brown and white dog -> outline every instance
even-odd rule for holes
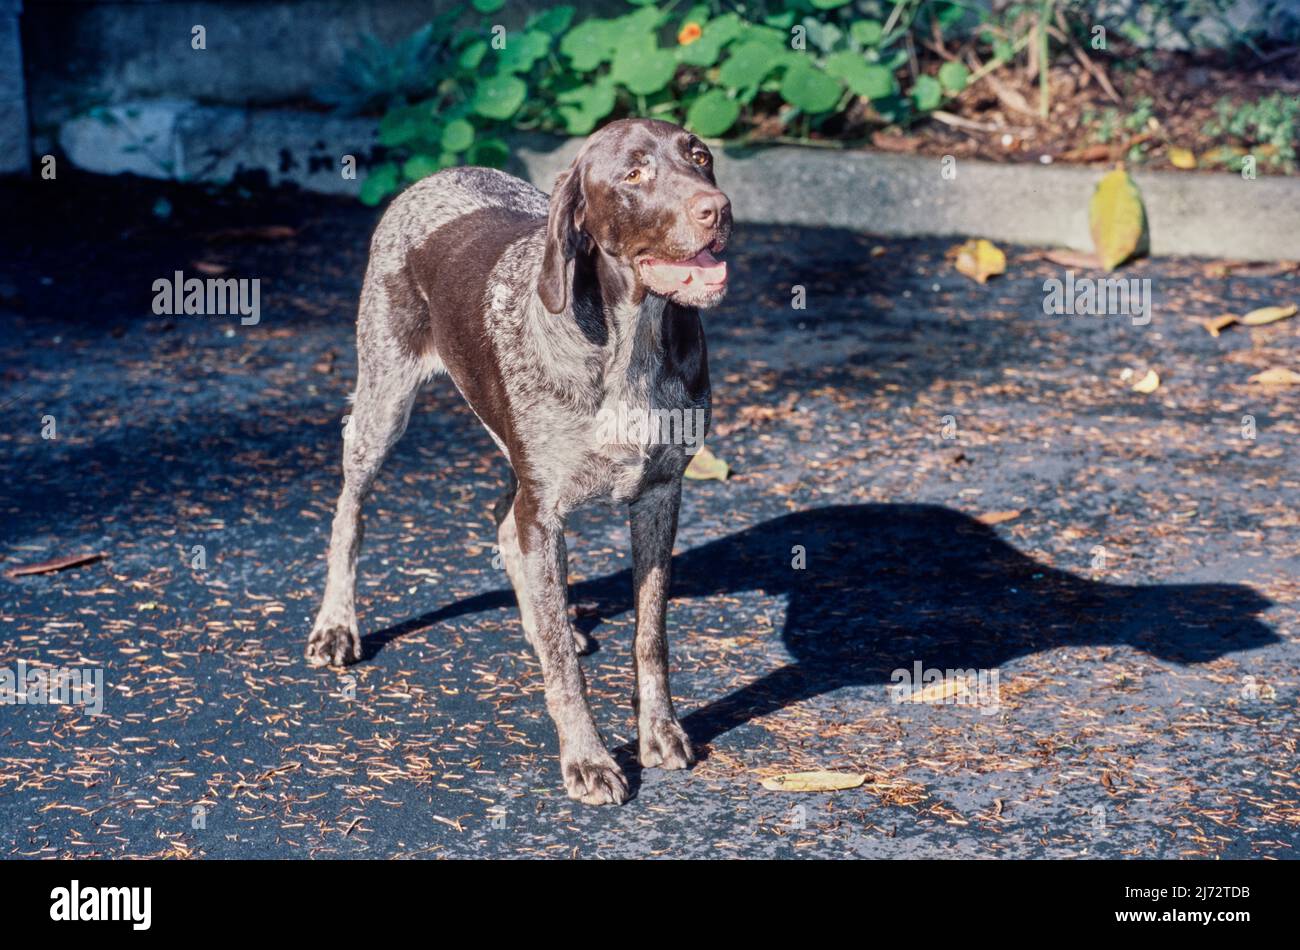
[[[358,380],[343,452],[344,482],[332,528],[325,593],[305,653],[312,665],[355,663],[362,654],[355,609],[355,570],[362,535],[361,508],[386,457],[405,430],[418,388],[434,374],[447,372],[510,463],[514,478],[497,509],[500,551],[518,600],[524,632],[541,660],[547,706],[558,731],[562,778],[569,796],[587,803],[621,803],[628,798],[627,780],[602,742],[588,704],[578,656],[589,644],[568,620],[565,518],[591,500],[629,505],[635,588],[635,694],[640,762],[644,767],[687,768],[694,753],[673,709],[669,686],[665,612],[687,446],[663,440],[610,440],[596,420],[621,412],[696,412],[707,432],[710,395],[706,350],[698,309],[718,303],[727,288],[726,264],[716,260],[731,234],[731,204],[715,183],[712,154],[699,139],[669,122],[627,119],[610,124],[589,138],[550,196],[500,171],[462,167],[433,174],[396,198],[376,228],[358,315]]]

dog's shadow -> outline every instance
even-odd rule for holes
[[[752,719],[843,686],[888,683],[892,671],[916,664],[944,669],[994,669],[1019,656],[1060,646],[1127,645],[1176,663],[1203,663],[1227,653],[1277,643],[1279,638],[1256,617],[1272,604],[1246,586],[1223,584],[1129,586],[1098,581],[1042,565],[1001,541],[990,528],[963,514],[940,506],[868,504],[824,507],[774,518],[674,557],[673,597],[700,597],[756,590],[788,599],[781,637],[794,661],[690,713],[682,720],[695,745],[702,745]],[[578,620],[584,630],[632,609],[630,570],[574,584],[570,599],[597,605],[593,615]],[[458,616],[515,604],[512,592],[504,590],[474,596],[367,637],[367,656],[397,636]],[[752,611],[741,609],[727,634],[763,632]],[[1080,561],[1088,565],[1097,553],[1081,548]]]

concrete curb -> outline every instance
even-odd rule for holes
[[[720,148],[717,165],[739,221],[838,228],[890,236],[950,235],[985,237],[995,241],[1091,250],[1087,205],[1102,171],[1090,168],[1010,165],[958,160],[954,179],[944,179],[939,158],[778,146],[745,152]],[[372,151],[377,122],[300,111],[203,106],[186,101],[157,100],[113,107],[104,118],[81,117],[62,124],[59,141],[73,165],[91,171],[222,182],[242,170],[263,170],[272,184],[291,182],[311,191],[356,196]],[[1259,260],[1300,260],[1300,179],[1265,176],[1249,181],[1234,173],[1136,172],[1134,176],[1146,202],[1152,254]],[[516,140],[516,171],[546,190],[576,152],[580,142],[531,136]],[[362,170],[354,181],[339,174],[343,155],[356,155]]]

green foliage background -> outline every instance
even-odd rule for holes
[[[790,137],[802,138],[864,96],[884,122],[905,122],[938,108],[968,82],[967,68],[953,61],[902,88],[895,75],[908,59],[903,40],[911,30],[945,30],[979,21],[979,14],[955,0],[781,0],[743,6],[718,0],[690,4],[628,0],[629,10],[617,16],[579,18],[573,5],[537,8],[520,29],[507,31],[492,22],[506,0],[472,0],[472,10],[441,15],[413,37],[389,49],[370,39],[346,58],[343,83],[321,96],[345,112],[383,111],[379,140],[391,158],[373,170],[361,189],[364,202],[375,203],[412,181],[458,163],[501,167],[510,155],[505,133],[520,128],[583,136],[612,114],[652,116],[680,123],[708,138],[733,136],[750,122],[758,96],[780,99],[775,112]]]
[[[1041,58],[1051,55],[1036,23],[1069,20],[1078,40],[1087,41],[1094,19],[1085,0],[1014,0],[994,6],[968,0],[626,0],[626,11],[612,16],[580,16],[572,5],[535,6],[521,28],[508,30],[498,24],[507,0],[472,0],[469,7],[437,15],[415,35],[389,48],[369,38],[347,55],[340,83],[320,96],[345,113],[381,112],[379,139],[387,157],[363,182],[361,199],[373,205],[413,181],[458,163],[502,167],[510,157],[507,132],[527,129],[581,137],[615,114],[658,117],[682,124],[706,138],[743,139],[762,121],[765,138],[777,137],[804,141],[830,126],[832,136],[853,109],[885,125],[905,126],[937,110],[981,75],[1026,54],[1034,42]],[[1223,131],[1250,131],[1261,141],[1274,141],[1284,163],[1294,162],[1295,110],[1264,102],[1253,117],[1222,120]],[[915,50],[946,38],[977,47],[983,63],[977,76],[953,56],[931,66],[919,68]],[[1148,0],[1165,23],[1227,0]],[[1046,118],[1048,92],[1044,81],[1041,108]]]

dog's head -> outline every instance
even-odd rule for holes
[[[598,255],[604,265],[601,272],[617,274],[635,300],[651,292],[685,306],[708,307],[723,299],[727,283],[727,264],[717,259],[730,235],[732,222],[729,198],[715,185],[712,153],[696,136],[673,124],[657,120],[633,119],[614,122],[591,135],[569,168],[558,176],[550,201],[544,260],[538,286],[539,296],[549,312],[558,313],[566,308],[571,292],[575,260],[582,255]]]

